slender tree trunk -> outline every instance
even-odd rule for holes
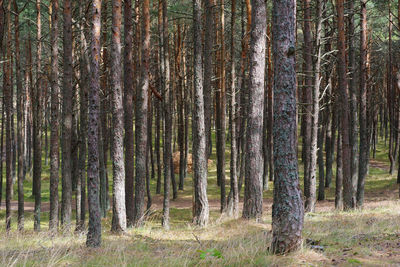
[[[12,108],[12,98],[13,93],[12,82],[12,74],[11,76],[12,68],[12,51],[11,20],[11,9],[12,1],[10,0],[8,1],[6,17],[7,29],[6,62],[4,77],[5,80],[4,95],[3,101],[5,101],[5,113],[6,117],[5,121],[6,125],[6,187],[6,230],[9,231],[11,230],[11,212],[12,186],[12,147],[11,126],[12,114],[11,116]],[[38,230],[36,226],[34,230]],[[35,199],[35,205],[36,203],[36,197]],[[35,212],[36,210],[36,204],[35,206]]]
[[[237,147],[236,124],[236,83],[236,75],[235,52],[235,38],[234,38],[236,18],[236,0],[232,0],[231,7],[231,33],[230,44],[231,56],[230,60],[231,66],[231,72],[230,105],[230,129],[231,147],[230,170],[230,174],[231,196],[228,203],[228,215],[237,219],[239,215],[239,199],[238,186],[237,163]]]
[[[342,145],[343,179],[343,191],[344,209],[348,210],[355,207],[354,206],[352,177],[351,174],[351,144],[350,129],[351,125],[350,114],[349,99],[346,70],[346,48],[344,22],[344,0],[337,0],[337,9],[338,19],[337,23],[338,29],[338,61],[337,65],[338,75],[339,96],[341,115],[341,131]]]
[[[321,78],[320,80],[322,45],[321,46],[322,38],[322,19],[323,11],[325,8],[325,3],[321,0],[317,0],[317,12],[316,35],[315,41],[316,47],[316,57],[314,73],[313,95],[312,110],[311,140],[310,159],[309,172],[311,193],[309,202],[306,201],[306,211],[315,212],[316,192],[317,161],[318,145],[318,139],[322,139],[318,137],[319,127],[319,119],[320,107],[319,103],[320,95],[320,90]],[[324,186],[320,186],[321,190],[324,190]]]
[[[368,134],[367,111],[367,84],[368,78],[367,65],[368,61],[367,56],[367,6],[366,0],[360,0],[361,8],[361,17],[360,48],[360,113],[359,111],[360,117],[360,146],[359,169],[358,177],[357,194],[357,206],[362,208],[364,200],[364,195],[365,179],[367,174],[369,158],[369,153],[370,147]]]
[[[41,0],[36,0],[37,22],[37,38],[38,42],[37,49],[36,65],[37,69],[37,83],[35,89],[34,98],[32,99],[33,111],[33,174],[35,202],[34,215],[34,227],[35,231],[40,231],[40,220],[41,198],[41,170],[42,172],[41,156],[42,148],[41,144],[42,106],[41,108],[42,100],[42,88],[41,65],[41,56],[42,52],[41,35]]]
[[[112,231],[115,232],[122,232],[126,230],[126,218],[125,195],[125,170],[123,144],[123,134],[124,130],[123,117],[122,86],[121,81],[122,77],[121,60],[121,31],[122,9],[122,0],[112,0],[112,38],[111,61],[111,69],[113,70],[111,75],[112,95],[112,130],[112,151],[111,155],[113,164],[113,208]]]
[[[134,96],[133,77],[133,51],[132,47],[133,41],[132,5],[132,1],[124,1],[124,79],[124,103],[125,125],[125,192],[125,199],[127,222],[127,226],[130,227],[133,225],[134,215],[134,144],[133,119],[133,100]]]
[[[225,149],[226,137],[225,139],[226,131],[225,113],[226,111],[226,96],[225,92],[226,88],[226,79],[225,58],[225,23],[224,0],[220,0],[220,43],[221,49],[220,53],[219,72],[219,89],[216,93],[216,114],[217,140],[216,144],[217,148],[217,181],[219,181],[220,189],[220,201],[221,205],[220,210],[221,212],[225,212],[226,208],[226,198],[225,185],[226,181],[225,174]]]
[[[336,179],[335,200],[335,207],[338,211],[343,209],[343,160],[342,155],[343,155],[342,151],[343,147],[342,136],[341,132],[339,130],[337,141],[337,160]],[[338,127],[340,130],[341,123],[339,119],[338,122]],[[336,116],[340,118],[338,114]]]
[[[271,41],[273,37],[271,31],[271,23],[269,23],[267,27],[267,36],[270,38],[267,38],[267,47],[268,63],[267,61],[268,67],[268,82],[267,86],[268,90],[268,109],[267,132],[267,145],[268,153],[269,175],[269,180],[272,181],[274,180],[274,166],[273,161],[274,163],[273,148],[273,116],[274,118],[273,109],[274,104],[273,100],[274,96],[273,95],[273,73],[272,62],[271,45]]]
[[[146,152],[148,148],[147,131],[148,94],[149,86],[149,73],[150,39],[150,23],[149,0],[144,0],[142,3],[142,53],[141,57],[142,63],[141,68],[140,87],[138,88],[136,100],[136,118],[135,122],[136,146],[136,159],[135,202],[134,225],[139,226],[143,223],[145,194],[146,172]]]
[[[163,126],[162,119],[162,110],[163,102],[157,101],[156,122],[156,133],[155,146],[157,162],[157,177],[156,194],[161,194],[161,175],[162,171],[160,150],[161,132],[162,124]],[[162,0],[159,0],[158,7],[158,24],[157,22],[159,39],[158,52],[158,61],[159,83],[160,92],[164,92],[164,67],[163,44],[164,43],[163,36],[163,29],[162,31],[163,23],[163,17]]]
[[[197,225],[204,227],[207,226],[209,219],[209,209],[207,193],[207,159],[205,127],[205,109],[204,102],[205,98],[203,92],[204,80],[202,66],[202,47],[201,42],[202,22],[201,15],[202,17],[201,0],[194,0],[193,3],[194,30],[193,28],[194,58],[193,66],[194,76],[194,92],[193,129],[193,169],[194,191],[193,216],[193,222]]]
[[[205,10],[205,20],[206,26],[204,30],[204,79],[203,83],[204,91],[204,106],[205,126],[206,144],[206,148],[207,158],[209,158],[212,152],[211,124],[212,108],[212,88],[213,64],[213,56],[214,52],[213,49],[215,36],[214,13],[215,4],[215,0],[204,0]]]
[[[19,16],[20,15],[17,3],[16,1],[13,1],[15,14],[14,21],[15,58],[16,68],[17,101],[17,137],[18,159],[18,230],[21,231],[24,229],[24,200],[23,181],[25,180],[24,169],[24,126],[23,122],[25,97],[25,91],[22,82],[22,78],[20,48],[19,35],[20,31]]]
[[[83,230],[85,226],[86,208],[86,171],[87,149],[87,142],[88,120],[88,86],[90,82],[88,78],[90,74],[90,61],[88,58],[87,45],[86,38],[84,32],[81,32],[81,40],[83,52],[80,62],[81,62],[81,67],[80,65],[81,73],[82,84],[80,87],[80,137],[79,160],[79,174],[81,182],[81,213],[79,225],[77,227],[78,230]]]
[[[295,50],[296,8],[294,0],[286,0],[282,1],[275,1],[273,8],[273,45],[274,63],[274,123],[274,163],[275,169],[274,192],[274,201],[272,214],[272,230],[273,234],[272,251],[277,254],[285,253],[296,250],[300,247],[304,213],[298,177],[297,142],[296,88],[295,55]]]
[[[164,160],[164,190],[163,209],[163,213],[162,224],[165,229],[169,229],[169,211],[170,207],[169,198],[169,191],[171,178],[171,169],[173,168],[172,161],[172,104],[173,96],[172,91],[172,87],[170,84],[170,75],[169,52],[168,24],[167,4],[167,0],[163,0],[162,4],[163,12],[163,30],[164,72],[163,76],[164,78],[164,144],[164,154],[163,152]]]
[[[100,57],[100,43],[101,21],[101,0],[93,0],[92,3],[91,33],[90,60],[90,84],[89,97],[88,144],[88,166],[87,170],[88,182],[89,223],[86,245],[89,247],[99,247],[101,244],[101,219],[99,193],[99,162],[98,137],[100,121],[99,116],[100,96],[99,98],[100,85],[99,81]]]
[[[304,73],[305,77],[304,98],[303,105],[305,105],[303,118],[304,128],[303,142],[304,164],[304,184],[305,206],[305,212],[313,212],[315,208],[316,194],[316,160],[316,146],[312,152],[312,150],[317,141],[313,142],[313,136],[316,140],[317,136],[314,133],[313,124],[313,115],[316,115],[313,111],[315,106],[313,102],[313,92],[316,92],[313,89],[313,66],[312,62],[313,48],[313,43],[311,29],[312,20],[311,19],[311,0],[303,0],[304,16],[304,59]],[[318,123],[317,119],[316,123]]]
[[[262,181],[263,171],[262,142],[264,95],[265,62],[266,34],[266,9],[265,2],[261,0],[251,0],[252,8],[252,22],[250,46],[250,51],[249,55],[250,61],[249,86],[249,101],[247,119],[246,152],[245,179],[245,192],[242,217],[248,219],[253,218],[257,220],[261,219],[262,213],[263,198]]]
[[[72,112],[73,102],[72,104],[73,92],[72,78],[73,72],[72,45],[72,5],[71,0],[64,0],[64,28],[63,32],[64,54],[64,64],[63,87],[63,116],[62,139],[62,194],[61,217],[61,223],[66,230],[70,228],[72,212],[72,160],[71,156],[72,150]]]
[[[59,176],[59,107],[59,97],[60,89],[58,83],[58,15],[59,5],[58,0],[52,0],[51,7],[52,7],[51,22],[51,94],[51,125],[50,148],[50,207],[49,230],[56,230],[58,227],[59,194],[58,192]]]
[[[100,203],[103,217],[106,217],[107,210],[109,209],[109,200],[108,171],[107,167],[108,163],[108,156],[109,138],[108,131],[110,127],[108,125],[110,121],[108,117],[108,112],[110,107],[109,98],[110,94],[109,81],[110,70],[109,65],[109,61],[108,18],[108,6],[111,1],[109,0],[104,0],[102,3],[103,10],[102,15],[102,26],[103,24],[101,39],[102,53],[102,68],[101,79],[100,102],[100,119],[101,121],[99,142],[100,164]]]
[[[357,190],[358,170],[358,120],[357,109],[358,105],[357,101],[356,84],[356,79],[355,72],[356,68],[354,43],[353,42],[355,33],[354,18],[354,1],[348,1],[348,10],[349,14],[347,15],[348,23],[348,28],[347,26],[348,34],[348,50],[349,76],[350,112],[350,134],[351,156],[351,166],[352,198],[352,205],[353,209],[356,205],[356,194]]]

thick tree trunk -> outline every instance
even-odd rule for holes
[[[304,210],[301,195],[298,176],[297,143],[296,90],[295,53],[295,36],[296,8],[294,0],[286,0],[282,1],[275,1],[273,8],[273,31],[274,77],[274,163],[275,169],[274,192],[274,201],[272,215],[272,230],[273,234],[272,251],[277,254],[281,254],[296,250],[301,246],[301,235],[303,224]]]
[[[89,223],[86,245],[89,247],[99,247],[101,244],[101,219],[99,193],[99,162],[98,137],[100,121],[99,116],[100,99],[99,95],[100,87],[99,76],[100,62],[100,43],[101,21],[101,0],[93,0],[92,2],[91,35],[92,33],[90,49],[90,89],[89,94],[88,147],[88,166],[87,170],[88,182]]]
[[[193,221],[195,224],[203,227],[207,226],[209,219],[209,209],[207,193],[207,159],[205,127],[205,113],[203,87],[202,52],[201,31],[202,33],[202,21],[201,0],[193,0],[194,31],[193,29],[194,57],[193,67],[194,73],[194,89],[193,132],[193,169],[194,191],[193,216]]]

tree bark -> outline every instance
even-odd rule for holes
[[[70,228],[72,212],[72,160],[71,156],[72,152],[72,112],[73,102],[72,104],[73,92],[72,78],[73,72],[72,45],[72,5],[71,0],[64,0],[64,27],[63,31],[64,57],[63,94],[63,109],[62,146],[62,194],[61,217],[61,223],[66,230]]]
[[[51,125],[50,148],[50,206],[49,229],[54,230],[58,229],[59,216],[58,218],[59,200],[58,186],[59,182],[59,111],[59,97],[60,89],[58,83],[58,16],[59,4],[58,0],[52,0],[51,7],[52,7],[51,22],[51,94]]]
[[[100,59],[100,43],[101,21],[101,0],[93,0],[92,2],[91,35],[92,33],[90,49],[90,82],[89,101],[88,140],[88,166],[87,170],[88,182],[89,223],[86,245],[89,247],[99,247],[101,244],[101,219],[99,193],[99,162],[98,137],[100,120],[99,122],[99,113],[100,99],[99,95],[100,87],[99,79]]]
[[[14,19],[15,60],[16,70],[17,99],[17,132],[18,166],[18,230],[21,231],[24,229],[24,200],[23,181],[25,180],[24,167],[24,128],[23,119],[24,113],[25,95],[26,93],[25,88],[22,83],[22,79],[20,47],[19,35],[20,31],[19,16],[20,15],[17,3],[16,1],[13,1],[15,14]]]
[[[357,188],[359,155],[358,152],[358,118],[357,109],[358,105],[357,100],[356,85],[355,66],[356,62],[355,57],[356,57],[355,52],[354,45],[353,41],[355,33],[354,18],[354,1],[348,1],[348,13],[347,17],[348,25],[347,30],[348,40],[348,50],[349,76],[350,112],[350,134],[351,156],[351,166],[352,198],[352,207],[356,207],[356,196]]]
[[[236,18],[236,0],[232,0],[231,7],[231,31],[230,46],[231,56],[230,60],[231,66],[231,76],[230,101],[229,105],[230,113],[230,129],[231,147],[230,170],[230,176],[231,196],[228,202],[228,215],[234,218],[238,218],[239,214],[239,197],[238,186],[237,163],[237,147],[236,124],[237,119],[236,116],[236,74],[235,51],[235,38],[234,38]]]
[[[214,13],[215,4],[215,0],[204,0],[205,12],[205,20],[206,26],[204,30],[204,79],[203,83],[204,93],[204,108],[205,126],[206,144],[206,148],[207,158],[209,158],[212,152],[212,147],[211,122],[213,101],[212,100],[212,90],[213,64],[213,56],[214,52],[213,49],[215,36]]]
[[[34,219],[34,230],[39,232],[40,228],[40,220],[41,198],[41,173],[42,169],[41,158],[42,147],[41,142],[42,108],[41,106],[42,102],[42,88],[41,65],[42,46],[41,39],[41,0],[36,0],[37,22],[37,40],[38,40],[36,61],[37,75],[37,83],[34,90],[35,90],[34,96],[32,100],[33,110],[33,177],[33,184],[35,198]]]
[[[123,119],[124,115],[123,111],[122,92],[122,86],[121,81],[122,77],[121,60],[121,31],[122,9],[122,0],[112,0],[112,38],[111,61],[111,66],[112,72],[111,76],[112,94],[112,126],[113,130],[112,137],[112,151],[111,155],[113,164],[113,208],[112,231],[115,232],[124,232],[126,229],[126,218],[125,195],[125,174],[124,155],[123,142],[124,128]]]
[[[219,89],[216,93],[216,114],[217,140],[216,144],[217,148],[217,180],[220,186],[220,213],[225,212],[226,208],[226,198],[225,185],[226,181],[225,174],[225,152],[226,142],[225,138],[226,132],[226,124],[225,120],[226,106],[226,96],[225,92],[226,88],[225,73],[226,75],[225,62],[225,23],[224,0],[220,0],[220,32],[219,34],[221,51],[220,49],[219,76]]]
[[[207,193],[207,156],[206,145],[205,124],[205,108],[204,103],[205,97],[203,93],[203,85],[204,87],[202,64],[202,44],[201,40],[202,24],[202,19],[201,0],[193,0],[193,7],[194,27],[193,32],[194,54],[193,70],[194,72],[194,92],[193,129],[192,133],[193,135],[193,169],[194,191],[193,216],[193,222],[197,225],[203,227],[207,226],[209,219],[209,209]]]
[[[5,84],[3,101],[5,101],[5,113],[6,117],[5,121],[6,125],[6,189],[6,228],[7,232],[11,230],[11,212],[12,186],[12,138],[11,134],[12,116],[12,100],[13,96],[12,81],[12,51],[11,20],[11,9],[12,1],[10,0],[7,5],[6,21],[7,25],[7,29],[6,58],[7,62],[5,68],[4,78]],[[36,203],[37,199],[35,196],[35,216],[37,213],[37,207]],[[39,230],[36,226],[34,230]],[[36,225],[36,219],[35,221],[35,227]]]
[[[362,208],[364,200],[364,195],[365,179],[367,174],[369,158],[369,151],[370,149],[368,128],[367,121],[367,83],[368,79],[367,64],[368,61],[367,56],[367,13],[366,0],[360,0],[361,8],[361,21],[360,44],[360,91],[359,95],[360,99],[360,110],[359,114],[360,118],[360,146],[359,169],[358,177],[357,194],[357,206]]]
[[[313,141],[313,136],[316,141],[316,133],[314,136],[313,121],[314,110],[313,93],[316,90],[313,90],[313,66],[312,62],[313,48],[313,43],[311,29],[311,25],[312,21],[311,16],[311,0],[303,0],[304,16],[304,45],[303,49],[304,57],[304,65],[305,85],[303,89],[304,90],[304,110],[303,121],[304,125],[303,142],[304,164],[304,184],[305,206],[305,212],[313,212],[315,208],[316,194],[316,160],[315,162],[316,148],[312,152],[313,145],[317,143]]]
[[[341,128],[342,148],[343,182],[343,191],[344,209],[346,210],[354,208],[355,203],[353,197],[353,188],[351,172],[351,144],[350,129],[351,125],[350,114],[349,99],[347,78],[346,57],[346,48],[344,22],[344,0],[337,0],[337,11],[338,19],[337,23],[338,31],[338,61],[337,65],[338,75],[339,97],[341,114]]]
[[[173,101],[172,87],[170,84],[170,75],[169,52],[168,24],[167,5],[167,0],[162,0],[163,16],[163,31],[164,71],[163,78],[164,76],[164,98],[163,96],[164,104],[164,151],[163,155],[164,159],[164,190],[163,209],[163,213],[162,224],[165,229],[169,229],[169,211],[170,207],[169,200],[169,191],[171,179],[171,169],[173,168],[172,161],[172,125],[173,127],[172,118],[172,99]]]
[[[261,219],[262,214],[263,196],[262,184],[263,168],[262,140],[263,136],[263,118],[264,96],[265,60],[266,38],[266,6],[264,1],[260,0],[251,0],[252,11],[251,15],[252,19],[250,49],[249,57],[250,61],[249,80],[249,98],[247,120],[246,149],[245,182],[245,192],[242,217],[248,219],[253,218],[257,220]]]
[[[135,123],[136,145],[136,158],[135,197],[135,204],[134,225],[139,226],[143,223],[145,194],[146,172],[146,152],[148,148],[147,131],[148,94],[149,86],[149,64],[150,42],[150,23],[149,0],[144,0],[142,3],[142,53],[141,58],[142,62],[141,69],[140,86],[138,89],[136,97],[136,118]]]
[[[125,200],[126,206],[127,226],[129,227],[133,226],[134,216],[134,152],[135,154],[134,145],[133,118],[133,107],[134,109],[133,101],[134,97],[133,76],[133,51],[132,47],[133,39],[132,5],[131,1],[124,1],[124,79],[124,93],[125,135]]]
[[[296,5],[294,0],[284,0],[282,1],[274,1],[273,10],[273,31],[274,79],[274,161],[275,170],[274,191],[274,201],[272,213],[272,230],[273,234],[272,251],[276,254],[281,254],[297,250],[301,245],[301,236],[303,225],[304,210],[301,195],[298,176],[297,143],[296,88],[295,53]]]

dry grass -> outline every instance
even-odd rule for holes
[[[396,200],[386,200],[378,203],[368,202],[364,210],[347,213],[334,211],[330,202],[324,202],[317,207],[326,211],[306,215],[305,221],[304,238],[316,241],[326,249],[322,252],[313,250],[306,246],[298,252],[284,256],[274,256],[267,251],[271,240],[270,213],[265,214],[263,224],[241,220],[228,220],[214,214],[211,225],[205,229],[197,228],[188,223],[184,225],[180,224],[169,231],[164,231],[159,225],[156,214],[141,229],[129,230],[124,236],[115,236],[108,232],[109,219],[104,219],[103,244],[100,249],[86,249],[85,244],[85,234],[63,234],[52,235],[48,232],[34,233],[30,230],[20,233],[14,231],[9,234],[1,233],[0,238],[0,266],[68,266],[72,265],[89,266],[294,266],[305,265],[309,266],[342,265],[393,265],[400,264],[400,202]],[[222,254],[222,258],[213,257],[209,252],[203,259],[200,251],[217,251]]]
[[[155,210],[148,218],[144,227],[137,229],[131,229],[123,236],[112,235],[109,231],[111,227],[111,213],[103,222],[103,243],[100,249],[86,249],[85,244],[86,234],[52,234],[46,231],[48,224],[48,213],[42,213],[42,233],[33,233],[32,213],[26,212],[26,232],[17,233],[14,222],[13,229],[8,235],[4,231],[4,223],[0,227],[0,266],[164,266],[314,266],[400,266],[400,202],[398,198],[398,186],[395,178],[387,174],[384,168],[372,168],[366,184],[366,203],[364,209],[351,212],[338,212],[334,210],[334,189],[327,190],[327,200],[317,204],[316,212],[305,215],[304,240],[310,239],[322,246],[325,251],[317,251],[306,245],[299,251],[290,255],[278,256],[269,254],[269,246],[271,242],[271,190],[265,193],[264,217],[262,223],[241,220],[230,220],[219,215],[218,208],[219,191],[215,184],[215,164],[211,164],[208,190],[211,206],[211,224],[205,229],[197,228],[190,224],[191,214],[191,178],[187,179],[184,192],[180,192],[178,200],[171,202],[171,231],[164,231],[160,225],[161,211],[160,200],[158,196],[154,198]],[[4,211],[0,211],[0,219],[4,221]],[[214,252],[220,253],[222,257],[213,256]],[[386,153],[383,149],[377,156]]]

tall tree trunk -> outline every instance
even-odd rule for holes
[[[4,96],[3,101],[5,101],[5,113],[6,117],[5,121],[6,125],[6,229],[8,232],[11,228],[11,212],[12,186],[12,141],[11,137],[12,103],[13,94],[12,81],[12,53],[11,18],[11,11],[12,0],[8,0],[6,17],[7,29],[7,35],[6,56],[7,64],[6,62],[4,77],[5,81]],[[36,226],[34,230],[38,230]],[[37,211],[36,208],[35,204],[35,211]],[[35,203],[36,205],[36,197],[35,199]]]
[[[99,247],[101,244],[101,219],[99,193],[99,162],[98,137],[100,120],[99,119],[99,113],[100,99],[99,95],[100,87],[99,79],[100,59],[100,43],[101,21],[101,0],[93,0],[92,3],[91,29],[90,62],[90,82],[89,99],[88,142],[88,166],[87,170],[88,182],[89,223],[86,245],[89,247]]]
[[[203,82],[202,57],[202,44],[201,40],[202,22],[201,0],[194,0],[193,3],[194,30],[193,28],[194,58],[193,66],[194,76],[194,89],[193,132],[192,130],[193,138],[193,170],[194,192],[193,215],[193,222],[197,225],[204,227],[207,226],[209,219],[209,209],[207,193],[207,159],[205,127],[205,107],[204,105],[205,97],[203,93]]]
[[[226,102],[225,89],[226,85],[225,76],[226,71],[225,68],[225,25],[224,4],[224,0],[220,0],[220,35],[219,33],[221,50],[220,52],[219,73],[219,89],[216,93],[216,116],[217,138],[216,147],[217,145],[217,181],[219,181],[220,189],[220,198],[221,206],[220,211],[224,212],[226,208],[225,177],[225,147],[226,139],[225,141],[226,129],[225,117],[226,107]]]
[[[205,126],[206,144],[206,148],[207,158],[209,158],[212,152],[212,148],[211,121],[213,101],[212,100],[212,88],[213,64],[213,56],[214,52],[213,50],[215,34],[214,16],[215,0],[204,0],[205,10],[205,20],[206,26],[204,30],[204,79],[203,83],[204,91],[204,108]]]
[[[72,8],[71,0],[64,0],[64,27],[63,31],[64,57],[63,93],[63,110],[62,114],[63,116],[62,139],[62,194],[61,217],[61,223],[66,230],[70,228],[72,212],[72,161],[71,157],[72,149],[72,112],[73,102],[72,104],[73,92],[72,78],[73,72],[72,45]]]
[[[172,161],[172,104],[173,96],[172,91],[172,87],[170,84],[170,75],[169,52],[168,23],[167,4],[167,0],[162,0],[163,14],[163,30],[164,72],[163,76],[164,78],[164,123],[164,154],[163,152],[164,160],[164,190],[163,209],[163,213],[162,224],[165,229],[169,229],[169,211],[170,207],[169,200],[169,191],[171,178],[171,169],[173,168]]]
[[[343,173],[343,191],[344,209],[348,210],[354,207],[352,176],[351,175],[351,144],[350,129],[351,125],[349,101],[347,78],[346,57],[346,46],[344,22],[344,0],[337,0],[337,11],[338,19],[337,23],[338,31],[338,61],[337,65],[338,75],[339,97],[341,114],[341,125],[342,151]]]
[[[132,1],[124,1],[124,75],[124,93],[125,137],[124,141],[125,151],[125,199],[127,222],[127,226],[130,227],[133,225],[134,215],[134,144],[133,119],[133,101],[134,95],[133,78],[133,52],[132,48],[133,38],[132,5]]]
[[[370,147],[368,134],[367,115],[367,84],[368,78],[367,65],[368,61],[367,56],[367,6],[366,0],[360,0],[361,8],[361,17],[360,48],[360,113],[359,111],[360,117],[360,146],[359,169],[358,177],[357,194],[357,206],[362,208],[364,201],[364,195],[365,179],[367,174],[369,158],[369,153]]]
[[[37,22],[37,40],[38,40],[36,61],[37,75],[37,80],[35,88],[34,98],[32,99],[33,111],[33,179],[33,183],[35,199],[34,218],[34,227],[35,231],[40,231],[40,220],[41,198],[41,170],[42,172],[41,155],[42,150],[41,141],[42,109],[41,105],[42,103],[42,86],[41,63],[42,46],[41,39],[41,0],[36,0]]]
[[[315,208],[316,194],[316,160],[315,162],[316,149],[312,150],[313,145],[317,143],[312,140],[317,138],[316,133],[314,136],[313,121],[313,110],[314,106],[313,99],[313,80],[313,66],[312,62],[313,48],[313,43],[311,29],[312,20],[311,19],[311,0],[303,0],[304,16],[304,48],[303,46],[304,54],[304,62],[305,70],[304,68],[305,81],[303,105],[305,105],[303,119],[302,123],[304,123],[303,147],[304,159],[304,184],[305,206],[305,212],[313,212]],[[317,119],[316,123],[318,123]]]
[[[294,0],[285,0],[281,1],[274,1],[273,12],[273,31],[274,79],[274,162],[275,169],[274,192],[274,201],[272,215],[272,230],[273,234],[272,247],[272,251],[277,254],[281,254],[296,250],[301,246],[301,236],[303,225],[304,210],[301,195],[298,176],[297,145],[296,88],[295,55],[296,5]]]
[[[353,42],[355,32],[354,19],[354,1],[348,1],[348,10],[349,14],[347,16],[348,25],[347,30],[348,40],[348,46],[349,80],[350,108],[350,134],[351,156],[351,166],[352,198],[352,207],[356,207],[356,197],[358,174],[358,120],[357,109],[358,105],[357,101],[356,84],[356,79],[355,72],[356,68],[354,43]]]
[[[317,160],[323,164],[322,155],[317,153],[322,150],[323,152],[321,144],[323,144],[323,130],[319,128],[323,118],[320,118],[320,106],[319,101],[320,97],[321,75],[321,65],[323,29],[322,30],[323,22],[323,12],[325,9],[325,0],[317,0],[317,11],[316,36],[315,40],[316,48],[316,57],[314,73],[314,83],[313,98],[312,115],[313,119],[312,124],[311,152],[310,170],[310,174],[311,180],[315,180],[316,184],[317,166]],[[322,165],[322,168],[319,168],[319,186],[318,199],[320,200],[324,199],[324,188],[325,190],[324,181],[324,169]],[[314,200],[312,212],[315,210],[315,198]]]
[[[107,210],[109,209],[109,201],[108,172],[107,168],[108,162],[108,154],[109,140],[108,129],[110,128],[108,124],[110,121],[108,117],[110,88],[109,87],[109,73],[110,75],[109,61],[108,20],[108,6],[111,1],[109,0],[104,0],[102,3],[103,10],[102,15],[102,33],[101,37],[102,55],[102,65],[100,99],[100,119],[101,121],[99,141],[100,165],[100,203],[103,217],[106,217]]]
[[[268,93],[268,104],[267,102],[268,109],[267,132],[267,146],[268,152],[269,176],[269,180],[272,181],[274,180],[274,166],[273,161],[274,163],[273,157],[274,159],[273,152],[273,116],[274,118],[273,109],[274,104],[273,99],[273,73],[272,62],[271,45],[271,41],[273,37],[271,31],[271,23],[269,23],[267,27],[267,36],[268,36],[267,40],[268,70],[268,79],[267,83]]]
[[[24,169],[24,129],[23,118],[24,114],[25,94],[26,93],[25,88],[22,83],[22,79],[20,47],[19,36],[20,31],[19,16],[20,15],[17,3],[16,1],[13,1],[15,14],[14,21],[14,28],[15,52],[16,74],[17,96],[17,137],[18,159],[18,230],[22,231],[24,228],[24,200],[23,181],[25,180]]]
[[[228,215],[235,218],[239,217],[239,197],[238,186],[237,163],[237,147],[236,124],[237,119],[236,116],[236,75],[235,52],[235,38],[234,38],[236,18],[236,0],[232,0],[231,7],[231,31],[230,46],[231,56],[230,60],[231,66],[231,72],[230,101],[229,105],[230,113],[230,134],[231,142],[230,175],[231,196],[228,203]]]
[[[55,231],[58,227],[59,192],[58,194],[59,174],[59,105],[59,97],[60,89],[58,83],[58,15],[59,5],[58,0],[52,0],[51,7],[52,14],[51,15],[51,87],[51,125],[50,148],[50,206],[49,229]]]
[[[85,33],[81,32],[81,42],[83,51],[81,59],[80,64],[82,84],[80,87],[80,132],[79,165],[79,175],[81,182],[81,207],[80,209],[81,213],[79,225],[77,226],[77,230],[83,230],[85,226],[86,208],[86,171],[87,149],[87,142],[88,120],[88,91],[90,68],[87,49],[87,43]],[[81,25],[81,30],[83,28]],[[83,11],[83,8],[80,10]]]
[[[134,224],[139,227],[142,224],[145,210],[144,209],[146,174],[146,152],[148,148],[147,131],[148,94],[149,86],[149,73],[150,39],[150,23],[149,0],[144,0],[142,3],[142,45],[140,86],[137,91],[136,98],[136,118],[135,123],[136,145],[136,158],[135,197],[135,205]]]
[[[263,168],[262,142],[263,134],[263,118],[264,96],[265,60],[266,38],[266,6],[264,1],[260,0],[251,0],[252,10],[252,23],[251,30],[250,51],[249,56],[250,62],[249,85],[249,99],[247,119],[246,150],[245,181],[245,191],[243,211],[243,217],[248,219],[253,218],[257,220],[261,219],[262,214],[263,196],[262,184]]]
[[[113,164],[113,208],[112,231],[115,232],[122,232],[126,230],[126,218],[125,195],[125,170],[123,144],[123,135],[124,130],[123,117],[122,86],[121,81],[122,77],[121,60],[121,31],[122,9],[122,0],[112,0],[112,38],[111,61],[111,69],[113,70],[111,75],[112,95],[112,127],[113,131],[112,136],[112,151],[111,155]]]

